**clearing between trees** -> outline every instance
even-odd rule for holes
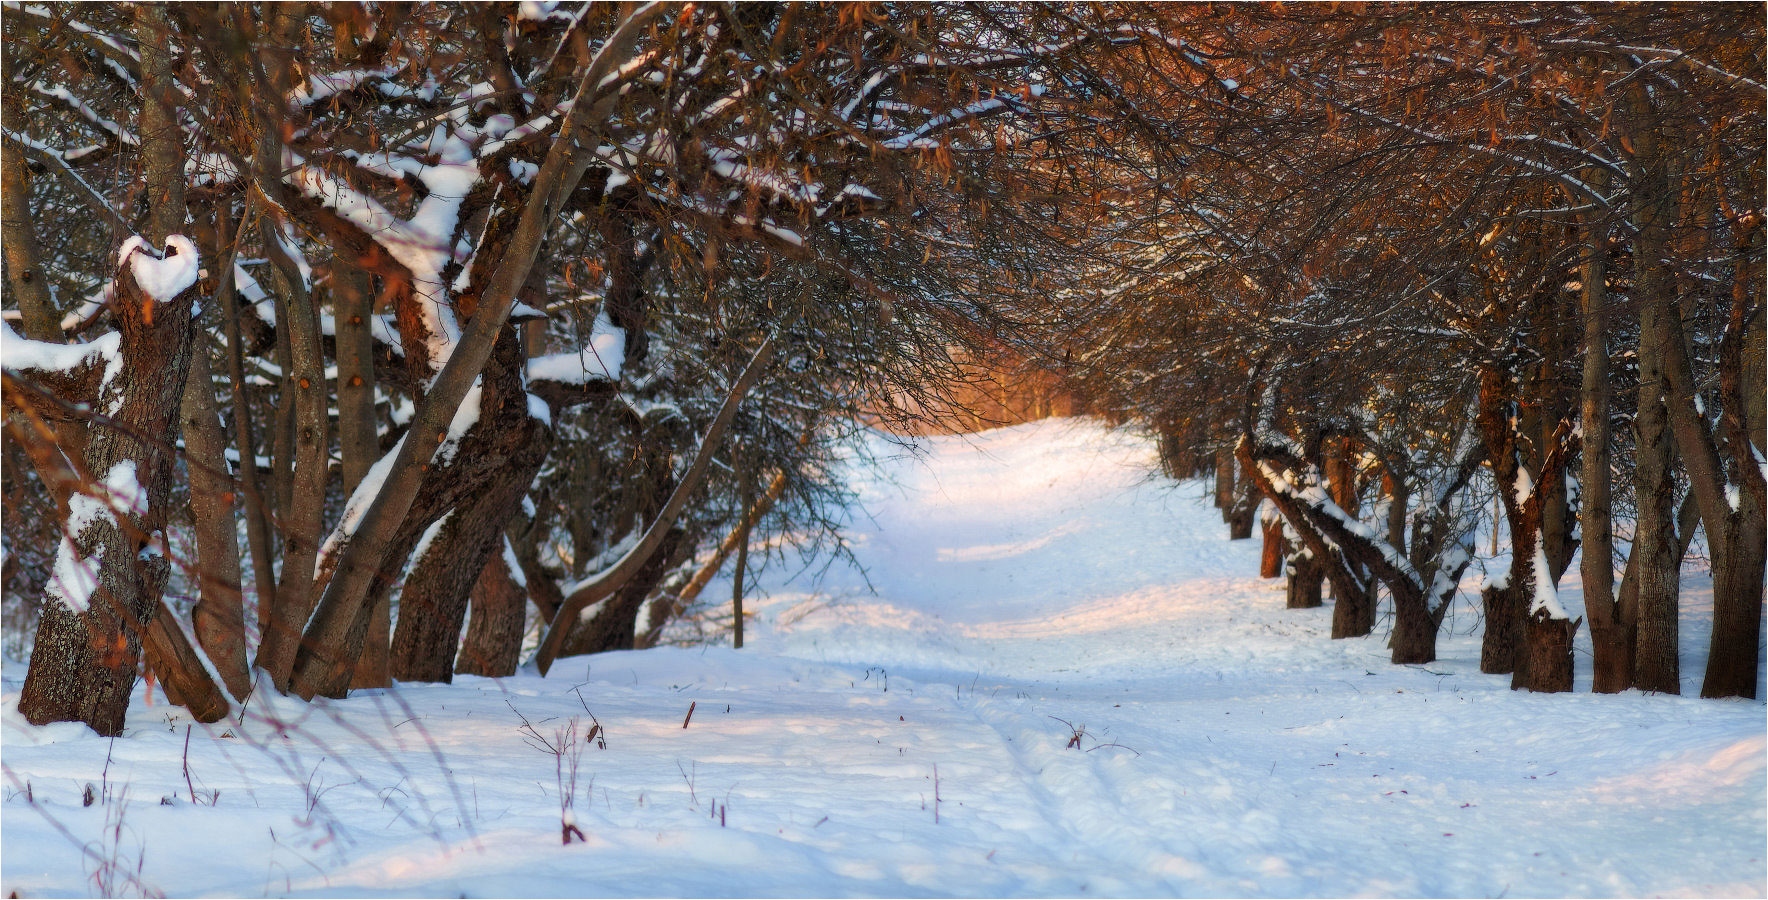
[[[31,728],[16,713],[24,665],[9,659],[4,669],[5,774],[1,892],[23,896],[135,895],[1132,895],[1301,896],[1763,895],[1767,831],[1762,702],[1695,700],[1712,620],[1706,573],[1686,571],[1681,615],[1683,696],[1591,693],[1588,632],[1575,635],[1575,693],[1535,695],[1479,670],[1478,567],[1469,572],[1429,665],[1390,665],[1386,600],[1373,636],[1330,641],[1332,608],[1286,609],[1281,580],[1259,580],[1257,542],[1231,542],[1201,483],[1159,479],[1151,441],[1086,420],[1051,420],[974,435],[925,439],[918,454],[874,438],[875,469],[852,464],[860,505],[849,512],[855,564],[768,565],[752,589],[748,647],[688,646],[560,659],[549,674],[396,686],[308,704],[259,690],[240,721],[192,726],[189,711],[135,692],[122,738],[103,739],[78,722]],[[1558,595],[1573,617],[1583,612],[1574,565]],[[729,595],[726,574],[705,595]]]

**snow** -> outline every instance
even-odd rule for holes
[[[565,384],[583,384],[593,380],[619,380],[625,353],[625,332],[611,322],[606,313],[598,313],[588,344],[578,352],[544,355],[529,360],[527,374],[530,381],[553,381]]]
[[[126,240],[118,252],[118,265],[129,264],[137,283],[146,294],[161,302],[170,302],[197,282],[200,269],[200,257],[194,242],[187,237],[174,234],[166,239],[166,254],[162,257],[152,253],[145,240],[137,236]]]
[[[106,361],[107,369],[120,367],[120,333],[111,332],[87,344],[62,344],[28,339],[19,334],[8,322],[0,327],[0,363],[5,369],[22,373],[32,371],[55,371],[70,372],[84,365],[96,365],[101,360]],[[111,377],[107,371],[106,382]]]
[[[192,728],[188,764],[200,804],[191,802],[183,773],[186,715],[138,698],[115,746],[78,726],[27,727],[15,713],[23,666],[3,670],[6,791],[0,828],[0,894],[86,896],[106,855],[167,895],[1418,896],[1762,895],[1768,827],[1763,703],[1696,699],[1712,612],[1705,576],[1684,575],[1682,695],[1591,695],[1587,629],[1577,637],[1577,694],[1512,693],[1508,677],[1478,673],[1479,619],[1464,592],[1430,666],[1389,666],[1384,636],[1330,641],[1331,609],[1285,610],[1281,582],[1257,579],[1258,541],[1231,542],[1202,485],[1158,479],[1152,442],[1089,422],[1060,420],[928,442],[922,459],[874,439],[879,471],[850,467],[860,500],[849,533],[857,563],[801,571],[795,558],[758,571],[747,647],[689,646],[561,659],[552,674],[401,687],[308,705],[262,691],[239,720]],[[607,746],[587,745],[569,815],[588,840],[561,846],[557,761],[523,743],[518,712],[548,736],[593,712]],[[132,800],[80,805],[88,781]],[[102,828],[120,809],[127,817],[121,846],[105,844]],[[1561,585],[1561,602],[1581,612],[1576,579]],[[729,596],[724,577],[701,596]]]

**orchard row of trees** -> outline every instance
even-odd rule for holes
[[[43,597],[21,710],[33,722],[72,720],[117,733],[142,654],[176,700],[211,721],[263,682],[306,698],[391,683],[515,671],[530,601],[547,625],[538,661],[649,642],[711,574],[665,586],[709,544],[742,560],[752,532],[824,533],[844,494],[828,473],[832,450],[878,396],[918,396],[989,323],[960,291],[977,258],[1013,259],[985,196],[1004,185],[962,152],[1030,138],[1035,68],[1073,48],[997,42],[993,10],[857,5],[270,4],[6,5],[6,405],[12,457],[7,549],[14,589]],[[163,595],[181,573],[196,589],[187,624]]]
[[[1581,544],[1600,689],[1675,690],[1677,566],[1698,523],[1715,567],[1715,644],[1705,694],[1754,696],[1762,581],[1762,27],[1751,7],[1293,7],[1112,4],[231,4],[6,4],[3,113],[7,593],[42,599],[21,712],[117,733],[143,656],[179,702],[212,721],[259,686],[311,698],[402,681],[515,671],[531,604],[544,627],[535,661],[650,643],[718,569],[763,537],[839,539],[834,453],[862,421],[928,409],[993,352],[1038,362],[1089,408],[1153,426],[1176,472],[1218,467],[1242,532],[1262,494],[1281,512],[1293,603],[1317,603],[1324,579],[1337,597],[1336,636],[1370,632],[1378,590],[1394,598],[1396,661],[1428,661],[1444,609],[1471,557],[1475,473],[1491,469],[1517,546],[1509,576],[1487,589],[1488,665],[1540,690],[1560,684],[1572,629],[1552,589]]]
[[[1764,35],[1758,8],[1736,5],[1599,7],[1484,4],[1471,6],[1143,8],[1048,12],[1118,38],[1120,50],[1075,76],[1115,109],[1099,169],[1078,174],[1105,197],[1081,228],[1100,246],[1097,265],[1064,273],[1067,342],[1044,338],[1099,407],[1153,426],[1173,474],[1213,470],[1235,537],[1248,537],[1261,498],[1275,507],[1266,540],[1285,558],[1291,606],[1319,605],[1322,580],[1335,595],[1334,638],[1371,632],[1377,591],[1393,600],[1393,662],[1432,661],[1437,631],[1473,558],[1480,482],[1493,484],[1515,552],[1484,589],[1483,668],[1536,691],[1570,689],[1572,622],[1557,597],[1557,582],[1579,558],[1599,691],[1678,691],[1679,570],[1698,527],[1712,567],[1714,630],[1702,696],[1757,696],[1765,546],[1763,317]]]

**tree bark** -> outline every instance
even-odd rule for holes
[[[1234,456],[1232,448],[1223,448],[1216,451],[1214,475],[1214,505],[1221,510],[1224,522],[1230,521],[1231,511],[1234,503],[1235,487]]]
[[[177,435],[177,415],[191,347],[190,311],[197,292],[193,286],[164,302],[148,296],[137,286],[131,266],[136,255],[149,252],[138,248],[121,261],[116,279],[116,312],[123,365],[98,399],[109,418],[95,423],[83,454],[85,470],[106,483],[139,486],[140,498],[76,498],[75,508],[89,504],[106,511],[83,516],[81,527],[66,536],[60,551],[69,566],[94,570],[96,586],[84,601],[59,581],[51,582],[18,707],[29,722],[81,721],[103,735],[121,734],[141,652],[142,635],[160,609],[160,596],[170,567],[164,555],[164,528],[175,463],[170,436]],[[177,660],[158,660],[165,671],[179,671]]]
[[[1633,622],[1624,620],[1615,593],[1612,524],[1612,471],[1607,314],[1607,230],[1593,225],[1586,229],[1582,251],[1582,291],[1583,359],[1580,414],[1583,436],[1580,479],[1581,493],[1579,513],[1582,542],[1580,569],[1594,653],[1593,691],[1600,693],[1617,693],[1632,687]]]
[[[469,623],[455,667],[456,674],[501,677],[514,675],[519,665],[522,639],[525,632],[527,597],[526,589],[515,581],[501,545],[496,552],[491,553],[475,584],[471,595]]]
[[[1243,479],[1237,487],[1235,499],[1227,512],[1227,520],[1230,532],[1230,540],[1246,540],[1251,538],[1261,495],[1249,480]]]
[[[1287,609],[1317,608],[1323,606],[1323,594],[1324,566],[1316,560],[1306,550],[1300,550],[1289,557],[1287,583]]]
[[[1500,588],[1487,585],[1481,592],[1484,620],[1480,662],[1480,671],[1487,674],[1510,674],[1516,671],[1521,657],[1523,606],[1514,588],[1508,585]]]
[[[1550,617],[1545,610],[1539,610],[1523,619],[1527,663],[1518,666],[1512,689],[1525,689],[1535,692],[1567,692],[1572,690],[1573,680],[1572,640],[1583,619],[1571,620]]]
[[[403,681],[450,682],[473,586],[481,579],[493,556],[500,558],[505,525],[514,515],[552,445],[551,428],[530,416],[519,374],[520,359],[514,329],[506,329],[483,388],[479,423],[472,431],[481,438],[472,452],[481,458],[497,460],[496,468],[477,479],[473,496],[463,498],[421,558],[414,560],[401,595],[400,612],[391,647],[392,678]]]
[[[1262,525],[1263,542],[1261,560],[1260,577],[1267,579],[1280,577],[1283,572],[1284,560],[1288,553],[1287,543],[1284,538],[1284,525],[1280,517],[1272,515]]]

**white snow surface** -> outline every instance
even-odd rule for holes
[[[625,356],[626,331],[612,323],[606,312],[600,312],[596,318],[590,339],[582,349],[576,352],[544,355],[528,360],[527,377],[530,382],[544,380],[567,384],[584,384],[594,380],[619,380]]]
[[[137,694],[126,734],[113,744],[74,724],[32,729],[15,712],[24,667],[6,664],[0,894],[87,896],[106,858],[168,895],[439,896],[1178,896],[1761,896],[1766,888],[1764,704],[1696,700],[1711,618],[1707,581],[1689,576],[1682,623],[1684,695],[1590,695],[1587,629],[1578,638],[1577,693],[1532,696],[1478,672],[1479,621],[1463,598],[1430,666],[1390,666],[1382,626],[1370,639],[1329,640],[1331,609],[1285,610],[1280,582],[1257,579],[1257,541],[1232,542],[1201,486],[1158,479],[1151,442],[1086,421],[1060,420],[929,442],[919,459],[877,440],[880,471],[854,470],[863,507],[852,516],[853,546],[877,593],[856,568],[772,564],[759,573],[747,646],[674,647],[559,660],[551,674],[411,685],[308,705],[260,692],[241,720],[191,728],[188,761],[195,792],[220,791],[214,805],[191,803],[182,767],[188,715]],[[549,738],[573,717],[590,726],[579,695],[605,730],[606,746],[584,749],[571,819],[588,839],[562,846],[555,760],[523,743],[514,707]],[[84,784],[100,785],[108,753],[111,800],[81,807]],[[1574,580],[1559,597],[1577,615],[1583,606]],[[121,810],[121,845],[103,827]],[[723,577],[702,596],[729,596]]]
[[[166,243],[166,255],[162,257],[151,252],[145,240],[139,237],[132,237],[119,249],[118,258],[119,265],[126,262],[131,266],[136,282],[146,294],[161,302],[169,302],[197,282],[200,270],[200,257],[194,242],[182,235],[173,234],[168,237]]]

